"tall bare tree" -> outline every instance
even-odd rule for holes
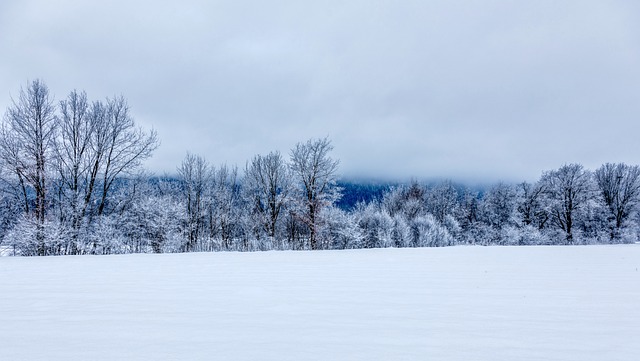
[[[245,169],[245,188],[251,199],[253,209],[257,214],[268,237],[276,238],[278,220],[282,211],[289,199],[291,184],[291,179],[289,171],[285,162],[279,152],[272,152],[265,156],[257,155],[247,165]]]
[[[70,213],[68,217],[72,232],[72,238],[69,252],[73,254],[77,253],[77,239],[82,217],[83,201],[86,197],[86,181],[89,164],[88,157],[91,151],[91,137],[95,127],[92,119],[86,93],[73,90],[66,99],[60,102],[60,114],[58,122],[58,133],[55,144],[55,156],[59,189],[59,207],[63,216],[67,210],[62,208],[68,205]]]
[[[590,198],[592,191],[592,184],[591,173],[583,168],[581,164],[569,164],[563,166],[557,170],[547,172],[543,175],[541,180],[547,195],[551,201],[550,208],[552,222],[565,232],[567,242],[572,243],[574,240],[573,232],[576,219],[576,212],[585,205]]]
[[[242,231],[241,226],[242,211],[244,206],[242,203],[240,189],[240,181],[237,166],[229,166],[224,164],[212,170],[213,178],[211,185],[212,202],[210,203],[209,218],[210,234],[211,238],[219,238],[222,242],[222,248],[228,250],[233,246],[232,241],[236,240]],[[246,241],[242,246],[245,250],[249,247]]]
[[[185,197],[187,218],[186,221],[187,241],[185,245],[186,251],[196,251],[200,236],[205,226],[205,216],[210,200],[208,199],[212,177],[212,170],[207,161],[202,157],[197,155],[187,154],[181,165],[178,169],[178,174],[182,184],[183,197]]]
[[[517,210],[519,214],[523,225],[527,226],[532,225],[539,229],[542,229],[550,217],[543,207],[543,197],[545,190],[541,182],[533,183],[523,182],[517,185],[516,192]]]
[[[28,215],[30,212],[29,185],[26,178],[26,168],[23,162],[22,148],[17,138],[13,137],[13,131],[7,122],[3,122],[0,131],[0,158],[2,161],[2,180],[8,190],[12,193],[14,198],[19,200],[23,213]]]
[[[338,194],[334,188],[339,161],[331,158],[328,153],[334,148],[328,138],[309,140],[304,143],[299,143],[291,150],[291,162],[290,167],[298,181],[301,189],[303,205],[304,210],[299,216],[309,229],[310,234],[309,239],[310,249],[318,249],[317,240],[318,228],[320,220],[319,215],[322,208],[332,203],[338,198]]]
[[[632,213],[637,207],[640,201],[640,167],[636,166],[630,166],[623,163],[613,164],[608,162],[595,171],[595,178],[600,195],[610,213],[612,219],[614,224],[611,234],[612,239],[618,236],[620,231],[624,224]]]
[[[458,193],[455,187],[451,181],[447,180],[440,183],[428,191],[426,195],[427,205],[426,203],[426,208],[431,214],[435,216],[438,221],[444,222],[446,216],[448,215],[455,214],[458,203],[457,199],[458,197]]]
[[[118,177],[136,170],[144,160],[150,157],[159,144],[156,131],[152,130],[148,133],[141,128],[136,127],[134,120],[130,114],[129,107],[123,96],[107,99],[105,118],[103,129],[99,130],[95,146],[101,153],[102,186],[97,215],[103,215],[109,191]]]
[[[21,90],[17,100],[13,100],[5,116],[2,145],[2,155],[8,157],[4,161],[11,165],[23,186],[26,198],[26,184],[32,187],[35,195],[35,201],[34,214],[39,228],[37,233],[38,243],[38,254],[45,255],[46,251],[44,243],[44,236],[41,229],[45,221],[45,216],[47,208],[47,174],[56,128],[56,122],[55,107],[47,86],[40,80],[34,80]],[[29,210],[28,204],[24,209]]]
[[[141,129],[136,128],[125,99],[121,97],[107,99],[106,103],[99,101],[89,104],[86,93],[73,90],[60,104],[60,113],[55,150],[59,190],[59,205],[61,217],[70,223],[72,238],[69,253],[76,253],[79,234],[83,222],[91,223],[92,215],[104,213],[110,190],[118,177],[136,171],[142,160],[148,158],[157,146],[157,137],[154,131],[148,134]],[[95,198],[99,197],[97,209],[89,209]]]

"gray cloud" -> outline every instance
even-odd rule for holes
[[[163,144],[147,165],[156,172],[173,171],[187,151],[202,154],[214,163],[242,164],[255,154],[278,150],[286,154],[295,143],[313,137],[331,136],[343,175],[379,177],[450,177],[458,179],[505,180],[536,179],[543,170],[555,168],[566,162],[579,162],[592,169],[609,160],[640,164],[640,152],[635,139],[640,129],[640,58],[638,5],[631,1],[544,1],[528,2],[492,1],[355,1],[351,2],[247,1],[196,1],[172,2],[116,1],[101,3],[44,1],[4,1],[0,6],[0,106],[4,109],[28,79],[43,78],[60,100],[73,88],[85,89],[94,100],[119,93],[127,97],[138,122],[157,129]]]

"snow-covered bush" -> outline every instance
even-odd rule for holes
[[[387,212],[383,210],[375,204],[360,205],[354,214],[355,221],[359,230],[359,242],[355,248],[380,248],[392,246],[393,244],[391,233],[394,222]]]
[[[434,216],[427,214],[427,215],[418,217],[410,222],[410,226],[412,233],[412,240],[413,246],[420,247],[440,247],[454,245],[454,239],[446,228],[439,223]]]

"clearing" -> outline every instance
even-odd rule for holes
[[[0,257],[0,360],[493,360],[640,360],[640,245],[615,246],[465,247],[298,252],[218,253],[23,258]]]

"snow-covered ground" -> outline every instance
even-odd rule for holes
[[[0,360],[511,360],[640,360],[640,245],[619,246],[555,247],[467,247],[301,252],[227,253],[22,258],[0,257]]]

